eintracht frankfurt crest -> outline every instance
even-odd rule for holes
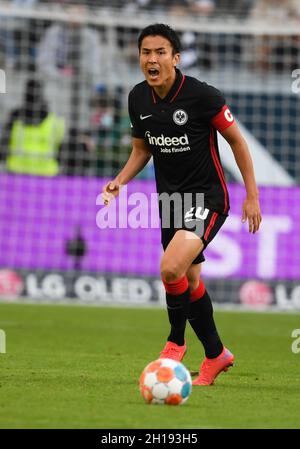
[[[181,109],[177,109],[173,114],[173,121],[178,125],[183,125],[187,122],[188,118],[188,114],[183,110]]]

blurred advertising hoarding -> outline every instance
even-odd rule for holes
[[[52,270],[65,271],[78,269],[90,272],[142,277],[159,277],[159,267],[162,251],[154,180],[133,180],[126,188],[126,197],[110,206],[109,218],[101,203],[100,194],[106,179],[74,177],[59,177],[47,178],[17,175],[1,174],[0,183],[1,218],[0,223],[0,268],[32,270]],[[245,195],[243,187],[238,185],[229,185],[231,204],[229,216],[221,230],[205,252],[206,261],[203,265],[203,276],[207,279],[225,279],[300,280],[300,187],[260,187],[260,197],[263,219],[260,231],[256,235],[249,234],[247,225],[241,222],[242,205]],[[103,219],[110,227],[103,228]],[[81,243],[84,248],[76,252]],[[75,251],[69,248],[75,245]]]

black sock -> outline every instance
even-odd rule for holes
[[[189,316],[189,321],[191,326],[199,339],[203,345],[205,350],[205,354],[207,358],[214,358],[221,354],[223,349],[223,345],[218,334],[214,320],[213,315],[213,307],[210,298],[206,290],[204,294],[200,299],[190,303]]]
[[[189,299],[190,293],[188,288],[186,291],[179,295],[172,295],[166,292],[167,312],[168,310],[169,321],[171,325],[171,331],[168,340],[175,343],[180,346],[184,345],[184,337],[187,317],[188,317],[190,301]]]

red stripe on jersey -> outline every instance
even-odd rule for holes
[[[224,173],[218,157],[217,152],[215,147],[214,136],[214,130],[212,127],[210,135],[210,148],[214,164],[218,174],[224,193],[224,208],[223,213],[226,213],[228,210],[228,203],[229,205],[228,194]]]
[[[170,101],[171,104],[175,99],[179,93],[185,80],[185,77],[187,76],[183,75],[181,82],[178,89]]]
[[[151,89],[153,100],[156,105],[157,100],[156,102],[156,97],[153,89]]]
[[[218,215],[216,212],[214,212],[211,219],[208,227],[205,233],[204,238],[206,240],[207,240],[210,233],[214,225]]]
[[[234,119],[227,105],[224,105],[221,111],[211,119],[211,124],[220,132],[224,131],[225,129],[229,127],[234,123]]]

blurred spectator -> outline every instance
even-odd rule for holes
[[[188,6],[188,0],[174,0],[170,1],[166,0],[130,0],[127,2],[123,2],[123,8],[128,11],[133,12],[139,10],[144,11],[142,10],[150,11],[154,13],[164,13],[168,12],[178,14],[186,14]]]
[[[126,2],[126,6],[123,7],[128,10],[135,11],[139,9],[142,10],[148,10],[152,12],[164,12],[169,13],[175,15],[186,15],[190,13],[199,15],[208,16],[212,14],[214,10],[215,6],[215,0],[174,0],[170,1],[166,0],[133,0]]]
[[[214,0],[192,0],[188,3],[190,3],[190,9],[193,14],[197,14],[199,15],[208,17],[212,15],[215,11],[216,5],[216,1]]]
[[[1,140],[1,147],[7,155],[6,160],[7,170],[14,173],[20,173],[36,175],[52,176],[58,174],[59,169],[57,159],[59,147],[63,139],[64,133],[64,120],[49,111],[43,96],[41,82],[34,79],[29,79],[26,85],[23,105],[12,112],[8,121],[4,128],[3,134]]]
[[[248,17],[254,5],[257,0],[216,0],[216,15],[222,17],[225,15],[235,16],[240,19],[244,19]],[[260,2],[262,0],[259,0],[259,4]]]
[[[256,2],[251,12],[251,18],[263,20],[270,20],[279,24],[281,24],[283,21],[291,19],[298,15],[299,17],[299,0],[295,1],[296,0],[261,0]]]
[[[76,128],[70,128],[68,138],[62,145],[60,151],[60,164],[62,173],[71,176],[88,176],[93,163],[95,149],[95,145],[88,132],[82,131]]]
[[[4,66],[10,69],[34,69],[35,49],[35,36],[36,32],[35,21],[17,17],[10,16],[8,11],[7,15],[0,15],[0,42],[4,52]],[[33,8],[38,2],[38,0],[11,0],[11,6],[20,9]]]
[[[198,62],[198,53],[199,49],[196,41],[196,37],[195,33],[187,31],[182,34],[181,39],[182,48],[181,52],[180,65],[183,70],[184,70],[197,66]]]
[[[189,12],[189,0],[175,0],[171,2],[164,1],[164,10],[172,15],[183,16],[188,14]]]
[[[107,78],[108,66],[104,45],[101,44],[101,33],[85,23],[85,18],[87,11],[85,7],[78,5],[65,8],[67,15],[66,22],[54,23],[47,28],[39,46],[37,59],[38,71],[47,80],[47,89],[51,89],[56,93],[58,82],[63,88],[58,92],[63,112],[71,128],[88,129],[89,104],[89,97],[92,89],[102,79]]]
[[[287,36],[275,35],[270,35],[254,36],[252,48],[254,52],[252,65],[254,69],[262,72],[271,71],[278,72],[291,71],[299,66],[300,59],[299,36]],[[296,19],[300,17],[299,12],[299,2],[292,0],[262,0],[256,3],[251,13],[251,18],[255,20],[270,21],[276,25],[280,25],[292,19]]]
[[[252,47],[253,55],[251,65],[253,69],[263,72],[290,72],[299,67],[300,59],[300,44],[299,46],[300,39],[298,35],[293,36],[275,35],[264,35],[253,37],[253,43]]]
[[[173,15],[194,15],[208,17],[218,15],[222,16],[227,15],[237,15],[240,17],[246,17],[253,6],[255,0],[174,0],[170,1],[166,0],[130,0],[127,2],[123,2],[123,7],[124,9],[133,13],[139,10],[147,10],[156,13],[169,13]],[[115,1],[110,5],[115,7]]]
[[[73,6],[68,9],[69,17],[69,21],[65,22],[55,23],[48,27],[39,45],[38,50],[37,61],[39,72],[44,75],[57,76],[65,75],[66,76],[72,76],[75,72],[79,72],[83,75],[89,75],[95,85],[99,81],[101,73],[101,45],[99,32],[90,27],[85,25],[82,21],[86,11],[84,7],[78,6]]]
[[[120,157],[122,133],[123,124],[122,119],[123,90],[119,86],[110,93],[103,85],[99,85],[92,100],[91,109],[92,107],[91,121],[92,135],[97,148],[96,165],[97,169],[95,174],[102,176],[111,175],[115,170],[119,169],[123,159]]]

